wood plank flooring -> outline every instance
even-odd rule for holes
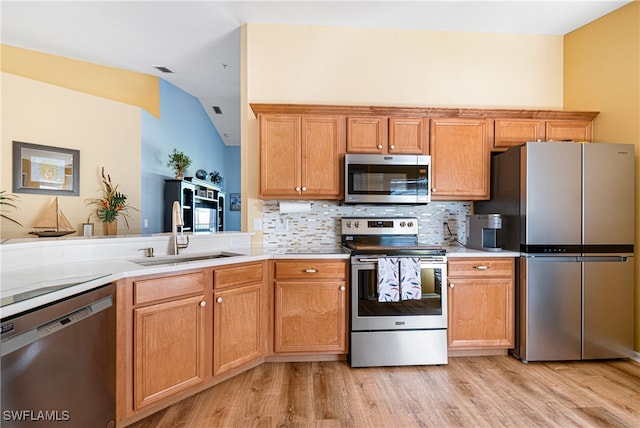
[[[184,427],[315,427],[319,428],[350,427],[384,428],[443,427],[640,427],[640,364],[632,360],[535,363],[525,364],[509,356],[463,357],[449,358],[449,364],[441,366],[367,368],[351,369],[346,362],[266,363],[133,424],[131,428]]]

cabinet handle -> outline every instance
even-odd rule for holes
[[[341,291],[345,291],[346,287],[345,289],[345,286],[340,286],[339,289]]]
[[[434,193],[436,192],[436,188],[432,188],[431,190],[433,194]]]
[[[300,192],[301,190],[301,188],[299,187],[295,187],[295,191]]]
[[[319,271],[316,269],[305,269],[304,272],[309,273],[316,273]]]
[[[481,270],[487,270],[491,267],[485,265],[481,265],[479,266],[474,266],[474,269]]]
[[[201,301],[199,304],[200,307],[205,307],[206,305],[206,301]]]
[[[390,147],[391,150],[395,149],[395,147],[396,146],[392,145]]]
[[[307,188],[306,187],[302,187],[302,192],[306,192],[307,190]]]
[[[378,145],[377,148],[381,150],[383,147],[382,145]]]
[[[454,288],[455,285],[452,283],[450,283],[449,286],[449,288]]]
[[[216,300],[217,303],[221,303],[223,302],[223,298],[222,297],[218,297]]]

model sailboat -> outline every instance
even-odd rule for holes
[[[75,232],[68,220],[59,208],[58,203],[58,198],[56,197],[54,201],[36,221],[33,227],[40,230],[30,232],[28,233],[36,235],[39,237],[58,237],[73,233]]]

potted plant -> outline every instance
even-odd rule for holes
[[[5,190],[1,190],[0,193],[0,217],[8,220],[20,226],[23,226],[18,221],[8,216],[3,213],[5,207],[18,208],[14,203],[18,197],[12,194],[7,194]]]
[[[191,160],[189,156],[175,148],[169,155],[169,159],[167,163],[167,166],[171,167],[174,171],[176,179],[182,179],[186,170],[191,164]]]
[[[89,204],[93,204],[97,207],[95,211],[96,216],[104,223],[105,229],[105,234],[109,235],[113,235],[117,234],[117,220],[121,215],[124,220],[127,228],[129,228],[128,220],[129,216],[128,209],[132,209],[137,211],[137,209],[128,205],[126,195],[118,191],[119,184],[112,184],[110,175],[105,175],[103,166],[101,172],[102,191],[103,195],[99,198],[89,200]]]

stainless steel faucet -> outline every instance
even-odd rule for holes
[[[169,255],[178,255],[180,249],[188,248],[189,241],[189,237],[183,235],[182,228],[184,224],[181,214],[181,207],[179,201],[174,201],[172,208],[172,223],[170,244],[169,251]],[[177,227],[181,228],[179,236]]]

